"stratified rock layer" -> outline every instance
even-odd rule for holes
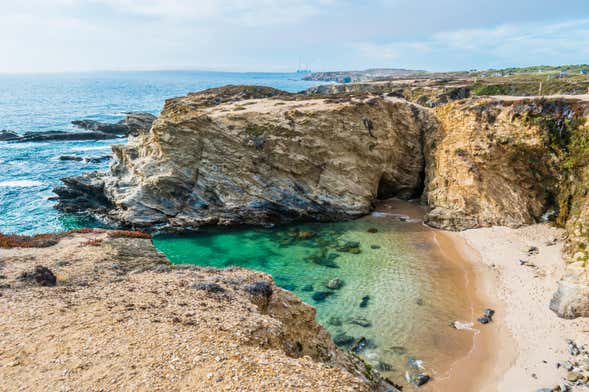
[[[427,110],[402,100],[370,96],[354,98],[313,99],[281,95],[277,90],[261,89],[244,95],[243,90],[229,88],[211,90],[167,101],[163,111],[149,133],[134,139],[127,145],[114,147],[115,159],[110,171],[100,179],[104,184],[104,198],[115,208],[93,209],[97,213],[103,213],[111,220],[125,226],[184,229],[205,224],[263,223],[299,220],[332,220],[358,216],[369,212],[376,196],[408,198],[420,196],[424,163],[422,148],[423,134],[437,124]],[[80,204],[80,198],[67,198],[72,192],[64,188],[55,190],[61,197],[59,208],[70,211]],[[94,199],[100,185],[93,181],[92,193],[87,196]],[[79,179],[81,185],[89,182],[85,179]]]
[[[507,99],[478,99],[454,102],[434,109],[441,126],[437,132],[426,134],[425,152],[427,165],[424,199],[432,210],[425,217],[426,224],[444,229],[457,230],[496,225],[516,227],[556,217],[556,223],[565,226],[568,234],[563,253],[568,270],[549,306],[560,316],[570,318],[589,315],[588,249],[589,245],[589,130],[587,122],[589,103],[576,100],[553,98],[548,100],[536,98],[523,100]]]

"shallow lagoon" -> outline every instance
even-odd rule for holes
[[[465,355],[472,347],[473,331],[458,331],[449,327],[448,322],[455,320],[471,321],[473,317],[472,306],[467,294],[464,265],[445,258],[436,242],[436,232],[423,226],[420,220],[401,216],[394,208],[358,220],[338,223],[317,223],[269,228],[225,229],[209,229],[190,236],[159,236],[154,239],[155,245],[175,263],[190,263],[221,268],[236,266],[267,272],[272,275],[277,285],[292,291],[306,302],[316,307],[318,321],[328,329],[344,348],[351,348],[351,338],[365,337],[369,343],[359,353],[365,360],[396,381],[404,379],[411,358],[422,360],[425,371],[434,376],[443,377],[455,361]],[[333,290],[326,287],[328,280],[340,278],[344,283],[343,287]]]

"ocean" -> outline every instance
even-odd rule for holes
[[[300,91],[319,83],[303,81],[300,73],[245,73],[182,71],[162,71],[158,72],[116,72],[25,75],[0,75],[0,129],[12,130],[20,133],[38,131],[74,131],[71,121],[81,119],[89,119],[105,122],[116,122],[123,118],[126,111],[142,111],[158,115],[166,99],[209,88],[232,84],[245,84],[269,86],[291,92]],[[110,144],[125,143],[124,138],[119,140],[30,143],[16,143],[0,142],[0,233],[29,234],[65,230],[81,225],[96,224],[55,210],[52,189],[59,184],[61,178],[80,174],[87,171],[106,170],[108,163],[94,164],[59,160],[60,155],[98,156],[110,153]]]

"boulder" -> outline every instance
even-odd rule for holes
[[[13,141],[17,140],[20,136],[19,134],[13,131],[7,130],[1,130],[0,133],[0,141]]]

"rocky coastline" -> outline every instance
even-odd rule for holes
[[[585,124],[589,111],[589,103],[582,99],[560,97],[550,98],[472,98],[441,105],[432,110],[398,98],[369,93],[320,96],[290,94],[267,88],[231,86],[208,90],[169,100],[149,132],[142,134],[125,145],[113,146],[114,160],[109,171],[64,179],[64,186],[54,190],[60,196],[57,208],[70,212],[90,213],[115,225],[150,230],[192,231],[203,225],[265,224],[311,220],[327,221],[352,218],[369,213],[376,198],[397,197],[403,199],[419,197],[431,209],[424,219],[427,224],[442,229],[457,230],[498,225],[517,227],[550,219],[567,228],[568,237],[563,253],[568,272],[550,306],[562,317],[588,316],[589,310],[585,272],[587,268],[587,185],[588,131]]]
[[[0,235],[0,292],[1,302],[0,339],[3,349],[0,353],[0,381],[5,385],[19,385],[38,390],[57,383],[65,388],[89,390],[179,390],[185,388],[203,390],[235,390],[254,391],[263,386],[268,390],[280,390],[286,386],[303,390],[348,391],[393,391],[397,390],[360,360],[337,349],[326,330],[316,323],[314,309],[289,292],[276,286],[269,275],[238,268],[221,270],[187,265],[173,265],[153,247],[148,234],[137,232],[109,231],[87,229],[66,233],[29,237]]]
[[[128,112],[124,119],[114,124],[108,123],[103,123],[92,120],[78,120],[72,121],[72,125],[85,130],[80,132],[62,131],[53,131],[27,132],[22,135],[14,131],[8,130],[0,130],[0,141],[13,142],[35,142],[58,141],[100,140],[107,140],[131,136],[138,136],[140,133],[149,131],[156,117],[148,113],[140,112]]]

